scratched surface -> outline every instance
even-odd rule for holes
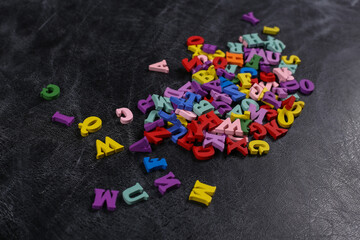
[[[0,239],[360,239],[360,159],[359,122],[360,30],[360,3],[356,1],[168,1],[63,1],[59,0],[29,1],[12,0],[0,2],[0,58],[1,98],[0,111]],[[286,44],[285,55],[296,54],[303,60],[295,75],[296,79],[308,78],[315,82],[316,90],[311,96],[300,96],[307,104],[286,136],[276,141],[266,138],[272,148],[267,156],[243,158],[238,154],[230,156],[217,152],[213,160],[202,162],[196,161],[192,154],[168,141],[154,148],[151,154],[132,154],[128,150],[100,160],[96,160],[95,140],[109,136],[127,147],[142,137],[144,116],[136,107],[137,101],[153,93],[162,94],[167,86],[177,89],[191,78],[181,65],[181,59],[190,56],[184,44],[188,36],[202,35],[208,43],[215,44],[225,51],[227,41],[236,41],[241,34],[261,32],[263,25],[280,27],[281,31],[277,37]],[[122,191],[139,182],[150,196],[149,201],[129,206],[119,196],[116,210],[110,213],[105,209],[93,212],[94,187]],[[152,182],[156,179],[169,171],[146,174],[142,162],[144,156],[165,157],[172,172],[182,181],[181,187],[161,197]],[[186,201],[196,179],[218,187],[209,208]],[[92,114],[103,119],[103,129],[85,138],[81,137],[76,125]],[[62,95],[55,101],[43,101],[39,96],[41,89],[49,83],[60,85]],[[134,111],[135,120],[129,125],[121,125],[115,114],[115,108],[127,107]],[[77,121],[70,127],[50,122],[55,111],[74,116]],[[166,59],[170,68],[170,74],[148,72],[147,65]],[[242,14],[252,10],[261,21],[256,27],[240,20]]]

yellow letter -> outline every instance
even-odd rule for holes
[[[115,141],[109,137],[106,137],[105,139],[105,143],[104,143],[100,140],[96,140],[96,144],[97,154],[96,159],[102,158],[105,156],[103,155],[108,156],[113,154],[124,150],[124,146],[123,146]]]
[[[256,155],[258,152],[260,156],[261,155],[264,153],[267,154],[269,152],[270,148],[269,144],[265,141],[261,140],[252,140],[254,141],[250,141],[249,144],[248,149],[250,150],[250,154],[252,155]]]
[[[245,120],[250,119],[250,112],[248,111],[244,111],[244,114],[238,114],[231,112],[230,119],[231,117],[231,121],[235,121],[237,119],[243,119]]]
[[[214,80],[214,76],[209,74],[208,73],[206,70],[201,70],[192,75],[192,78],[199,82],[201,84],[207,83],[213,80]]]
[[[305,102],[301,101],[296,102],[294,103],[292,109],[291,107],[291,111],[295,117],[298,117],[300,114],[305,105]]]
[[[289,60],[287,60],[287,56],[285,55],[286,56],[282,56],[281,59],[282,59],[284,63],[289,65],[291,64],[295,64],[299,65],[301,62],[301,61],[299,57],[295,55],[291,55]]]
[[[212,186],[202,183],[201,182],[197,180],[191,193],[190,192],[189,200],[199,202],[204,204],[207,206],[211,203],[212,197],[215,192],[216,188],[216,186]]]
[[[283,109],[279,109],[277,110],[278,112],[277,121],[280,126],[284,128],[290,128],[294,121],[294,115],[291,111],[287,110],[285,107]]]
[[[280,28],[276,26],[275,26],[272,28],[265,26],[264,25],[263,32],[264,34],[275,35],[280,31]]]
[[[93,116],[86,118],[83,123],[79,123],[78,126],[80,128],[81,134],[84,137],[88,136],[89,132],[92,133],[97,131],[101,129],[102,125],[102,121],[100,118]]]
[[[237,77],[240,81],[242,85],[241,88],[242,89],[247,89],[251,88],[252,84],[251,83],[251,74],[249,73],[239,73],[237,76]]]

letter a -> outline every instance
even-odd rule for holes
[[[167,73],[169,73],[169,68],[168,68],[166,60],[161,60],[163,61],[159,62],[149,65],[149,70],[152,71]]]

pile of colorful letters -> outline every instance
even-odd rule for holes
[[[286,45],[282,42],[269,35],[265,42],[255,33],[239,36],[239,42],[227,42],[229,50],[225,53],[214,45],[206,44],[201,36],[190,36],[187,41],[188,50],[193,52],[191,61],[187,58],[181,61],[186,71],[191,72],[192,81],[177,89],[166,88],[163,96],[153,94],[138,102],[138,107],[144,114],[149,113],[145,121],[144,138],[130,146],[130,151],[151,152],[150,144],[159,144],[166,138],[170,138],[175,143],[187,150],[191,150],[197,160],[209,160],[215,153],[215,149],[223,152],[226,146],[228,155],[234,151],[239,151],[243,156],[268,153],[270,148],[268,143],[263,140],[268,133],[275,140],[285,135],[293,123],[295,118],[300,114],[305,104],[300,98],[297,91],[305,95],[310,94],[314,89],[314,83],[307,79],[295,80],[293,75],[301,61],[299,57],[293,55],[289,57],[280,55]],[[165,60],[148,66],[150,70],[168,73],[169,69]]]

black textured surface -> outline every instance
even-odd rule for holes
[[[359,140],[359,94],[358,79],[360,74],[359,39],[360,10],[358,1],[168,1],[54,1],[11,1],[0,2],[0,42],[1,94],[0,115],[1,119],[0,204],[0,239],[356,239],[360,239]],[[177,89],[191,78],[181,65],[181,59],[192,54],[186,50],[185,41],[190,35],[202,35],[208,43],[216,44],[225,51],[227,41],[236,41],[241,34],[261,32],[263,25],[281,27],[281,32],[277,37],[287,45],[283,54],[300,56],[302,63],[295,75],[296,79],[308,78],[316,83],[316,91],[308,97],[301,97],[307,105],[285,137],[275,142],[269,139],[271,150],[267,156],[243,158],[238,154],[230,156],[217,152],[214,159],[204,162],[196,161],[191,153],[169,142],[155,147],[152,154],[132,154],[128,150],[96,161],[95,140],[109,136],[127,147],[142,137],[143,122],[145,118],[136,107],[137,101],[151,93],[162,94],[167,86]],[[147,201],[130,207],[119,196],[115,212],[91,210],[95,188],[113,189],[121,191],[140,182],[151,198]],[[165,157],[172,172],[181,180],[182,186],[161,197],[152,182],[169,171],[146,174],[141,162],[144,156]],[[208,208],[186,201],[197,178],[204,183],[217,186],[217,190]],[[80,136],[77,124],[93,114],[103,120],[103,130],[84,138]],[[43,101],[39,96],[41,89],[51,83],[60,85],[62,95],[55,101]],[[115,114],[115,108],[128,107],[134,111],[135,121],[129,125],[121,125]],[[56,111],[76,117],[76,122],[70,128],[51,122],[51,117]],[[146,66],[166,58],[170,69],[170,74],[149,72]],[[241,15],[252,10],[261,21],[256,27],[240,20]]]

